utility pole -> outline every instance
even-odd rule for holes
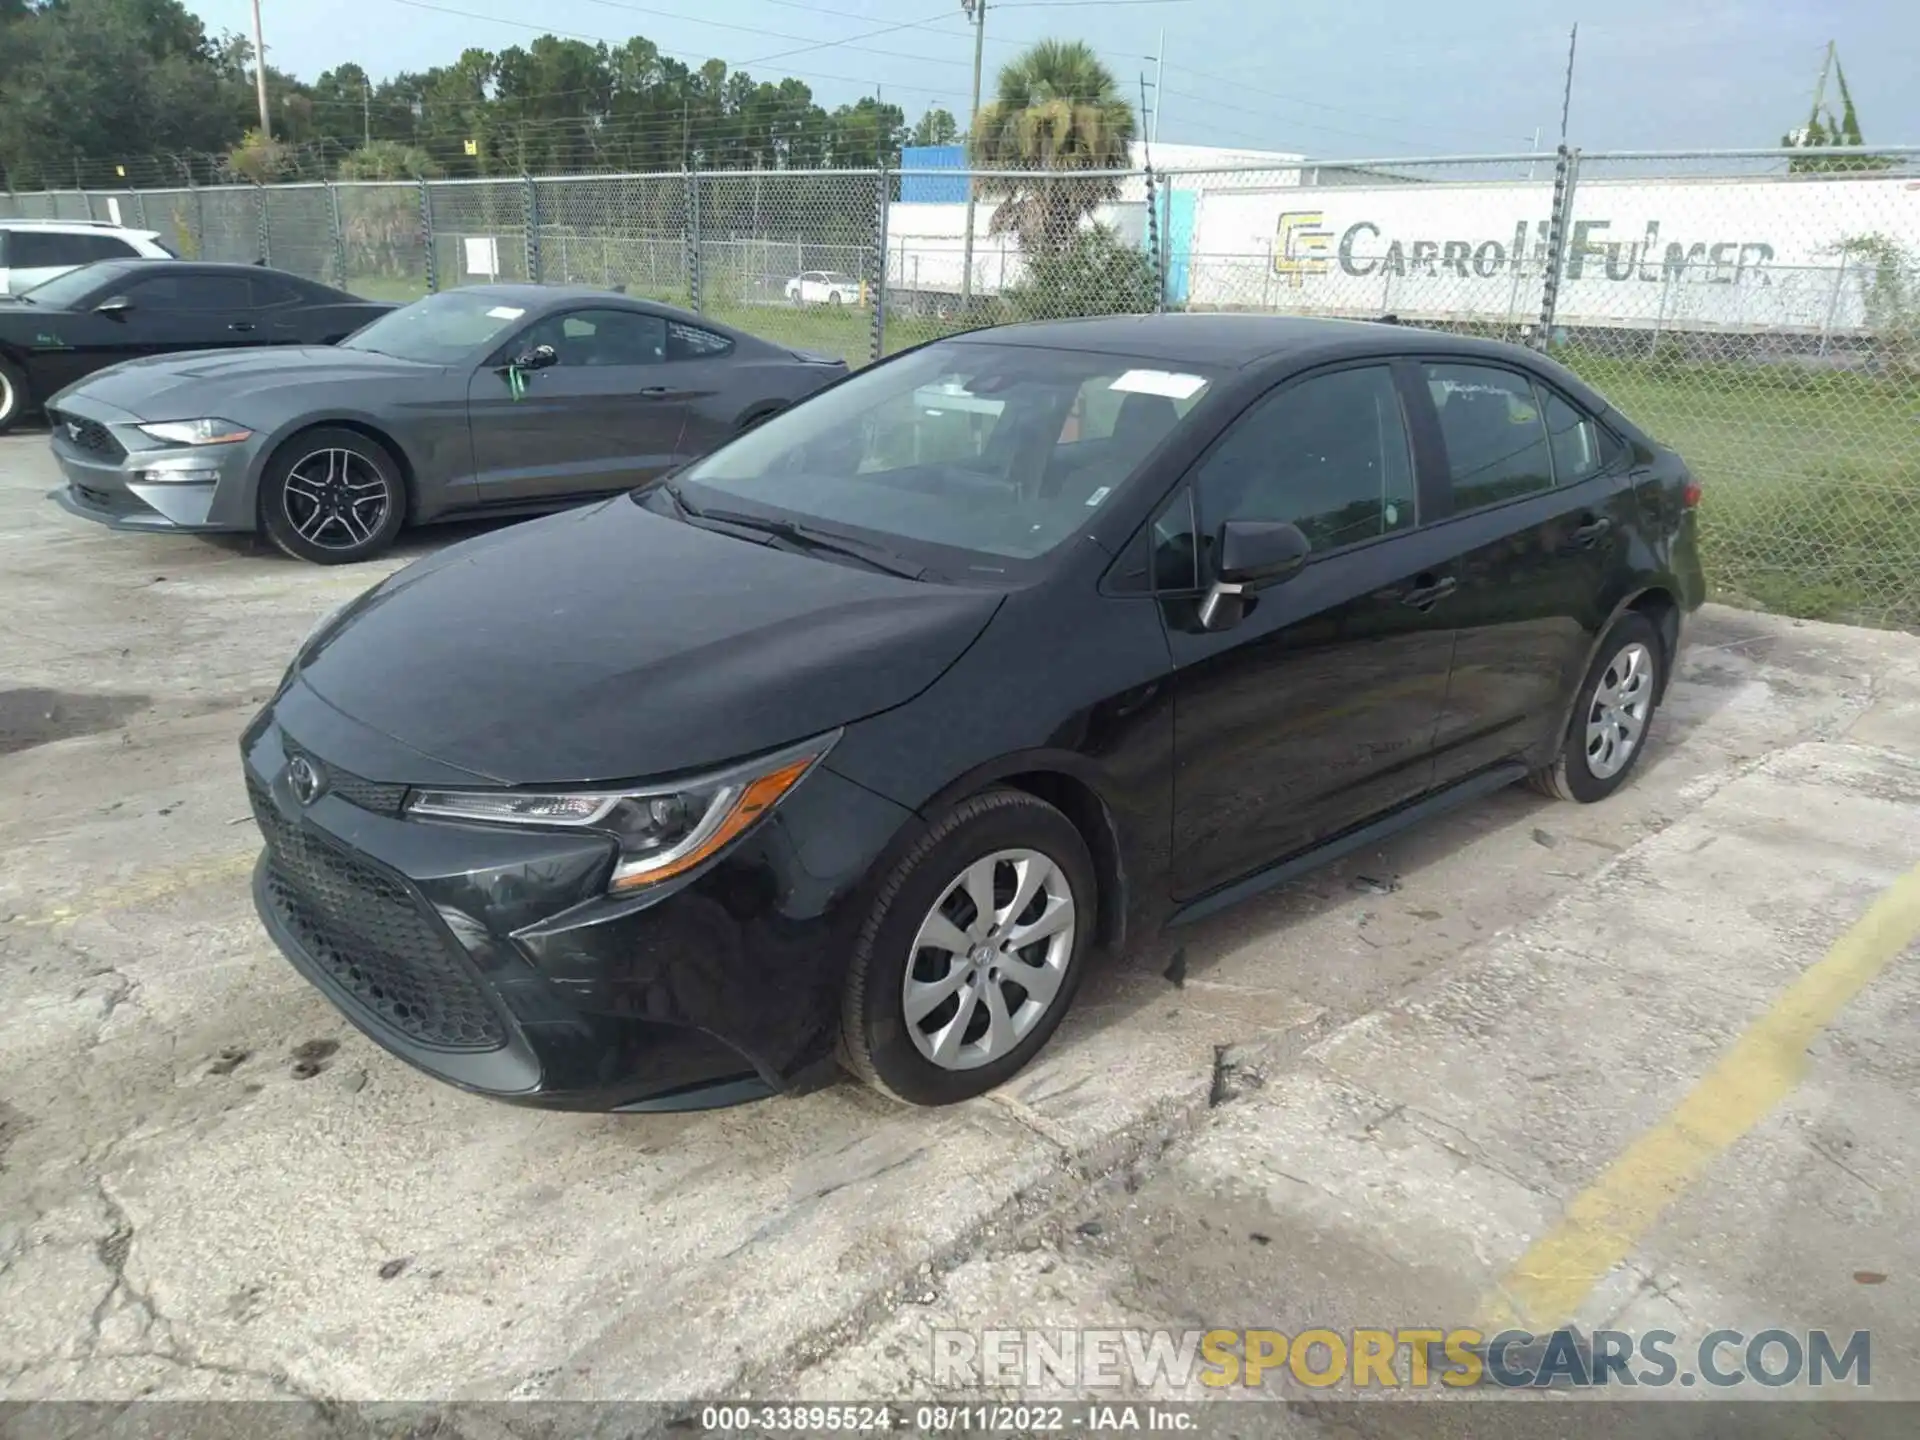
[[[968,135],[968,149],[978,153],[978,127],[980,113],[985,16],[988,0],[961,0],[961,4],[975,29],[975,41],[973,67],[972,107]],[[973,157],[968,155],[967,193],[963,259],[963,315],[970,310],[973,287],[973,261],[976,215],[976,184],[973,172]]]
[[[1571,28],[1563,97],[1559,143],[1562,148],[1566,146],[1571,95],[1573,80],[1578,27],[1577,22]]]
[[[363,78],[363,146],[370,145],[371,139],[370,112],[371,89],[370,80]]]
[[[253,0],[253,88],[260,94],[260,137],[262,141],[273,140],[273,120],[267,109],[267,42],[260,37],[260,0]]]
[[[1164,55],[1166,43],[1166,35],[1163,27],[1160,32],[1156,55],[1156,70],[1153,85],[1153,110],[1147,138],[1150,145],[1157,142],[1159,120],[1164,101]]]

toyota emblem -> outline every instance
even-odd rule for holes
[[[313,764],[303,757],[296,756],[289,762],[286,773],[289,786],[294,796],[303,806],[312,804],[320,795],[322,788],[322,776]]]

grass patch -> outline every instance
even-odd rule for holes
[[[1716,596],[1797,616],[1920,630],[1920,378],[1768,366],[1623,360],[1568,351],[1557,357],[1608,397],[1618,408],[1684,457],[1704,487],[1701,518],[1704,559]]]

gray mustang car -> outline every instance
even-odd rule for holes
[[[404,525],[480,515],[538,513],[646,482],[843,377],[845,360],[782,347],[682,311],[595,289],[492,284],[438,293],[377,319],[336,346],[231,350],[132,361],[103,371],[58,393],[46,405],[54,453],[69,483],[52,497],[76,515],[132,531],[263,532],[288,554],[324,565],[366,559],[389,546]]]

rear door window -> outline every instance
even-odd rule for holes
[[[1554,488],[1554,468],[1547,427],[1531,381],[1514,372],[1485,365],[1427,363],[1424,368],[1446,450],[1455,513],[1479,509]]]
[[[76,242],[84,238],[65,233],[24,228],[9,233],[6,262],[10,268],[27,269],[60,266],[71,266],[87,263],[94,257],[84,254]]]

